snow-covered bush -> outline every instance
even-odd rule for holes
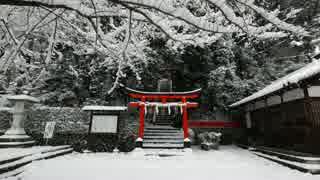
[[[222,134],[218,132],[206,132],[199,134],[198,137],[201,143],[201,148],[205,150],[216,149],[218,149],[221,140],[221,136]]]
[[[120,152],[129,152],[135,149],[136,142],[135,141],[137,137],[138,123],[137,124],[138,117],[136,117],[132,116],[127,113],[123,113],[120,117],[119,132],[118,147],[117,147]]]
[[[10,121],[12,120],[12,116],[8,110],[4,108],[1,109],[1,106],[0,108],[0,133],[4,133],[4,131],[10,127]]]
[[[118,143],[118,148],[120,152],[129,152],[135,149],[136,144],[135,140],[136,142],[136,136],[133,134],[128,134],[124,136],[120,136],[119,145]]]
[[[88,150],[92,151],[93,152],[113,152],[114,148],[115,150],[117,140],[117,136],[116,135],[100,134],[91,134],[93,135],[89,135],[87,139],[88,139],[88,147],[87,145]]]
[[[119,126],[119,132],[116,134],[90,134],[88,135],[90,118],[89,113],[83,111],[79,108],[63,107],[33,106],[27,113],[27,118],[25,126],[26,132],[35,139],[38,145],[44,145],[47,143],[45,139],[43,139],[43,134],[46,122],[51,121],[56,122],[56,125],[53,138],[48,141],[49,145],[72,145],[75,151],[82,152],[85,150],[89,150],[95,152],[112,152],[117,146],[120,151],[127,152],[132,151],[135,147],[135,137],[138,126],[137,122],[138,118],[129,116],[127,113],[121,113],[118,120]],[[4,119],[6,123],[5,127],[9,128],[9,120],[10,114],[2,115],[0,110],[0,126],[1,128],[2,117],[8,117]]]
[[[60,107],[37,106],[33,106],[27,114],[27,118],[25,126],[28,133],[36,134],[43,133],[45,126],[46,122],[51,121],[56,122],[55,131],[57,133],[61,133],[65,132],[70,133],[74,132],[75,133],[84,133],[88,132],[89,122],[89,117],[87,113],[80,110],[80,108]]]
[[[88,143],[86,139],[81,139],[79,140],[72,145],[72,146],[74,150],[74,151],[82,153],[83,152],[87,149],[88,145]]]

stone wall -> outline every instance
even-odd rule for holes
[[[52,121],[56,122],[56,124],[53,138],[49,140],[49,144],[54,145],[70,144],[71,145],[75,144],[82,140],[88,140],[89,136],[88,135],[90,120],[90,116],[89,112],[83,112],[80,108],[60,107],[51,107],[35,105],[28,109],[26,115],[25,128],[26,132],[36,140],[39,146],[47,142],[43,138],[43,134],[45,127],[46,122]],[[135,112],[127,113],[129,112],[121,112],[118,122],[119,124],[119,131],[117,135],[107,135],[99,136],[108,146],[112,147],[116,147],[121,139],[125,139],[129,136],[136,136],[138,129],[138,118]],[[12,114],[7,111],[9,110],[0,110],[0,131],[4,132],[6,130],[10,127],[10,122],[12,118]],[[94,139],[97,137],[93,137]]]

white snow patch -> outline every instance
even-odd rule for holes
[[[216,179],[223,180],[257,180],[275,180],[279,179],[302,180],[314,180],[319,179],[319,176],[301,172],[294,170],[257,156],[246,150],[241,149],[234,146],[221,146],[220,150],[216,151],[202,151],[197,147],[185,150],[155,150],[137,149],[130,153],[89,153],[81,154],[77,153],[48,160],[35,162],[27,166],[24,172],[16,177],[16,179],[20,178],[24,180],[68,180],[72,179],[77,180],[89,180],[87,179],[103,180],[107,179],[116,180],[136,179],[145,180],[150,179],[155,180],[174,179],[195,180],[195,179],[208,180]],[[159,154],[168,154],[173,156],[160,157]],[[139,156],[132,156],[138,152]]]

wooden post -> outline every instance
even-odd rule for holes
[[[314,121],[312,108],[311,103],[311,99],[309,95],[308,88],[306,85],[304,88],[303,86],[304,96],[304,106],[305,112],[304,110],[306,121],[311,124],[312,124],[312,127],[314,127]]]
[[[287,115],[287,108],[285,108],[283,95],[284,93],[282,92],[279,94],[281,102],[280,103],[281,120],[280,127],[281,125],[280,129],[281,127],[282,129],[282,125],[286,123],[287,119],[286,121]]]
[[[314,126],[313,109],[312,111],[311,99],[309,95],[308,88],[308,87],[306,84],[303,88],[304,96],[304,102],[303,100],[304,106],[304,111],[305,119],[307,126],[304,130],[305,130],[305,136],[303,140],[305,145],[306,146],[310,140],[310,135],[312,130]],[[311,124],[311,127],[307,125]]]
[[[268,96],[264,97],[263,102],[264,100],[264,113],[263,124],[264,128],[263,137],[264,135],[263,139],[263,143],[266,144],[266,141],[269,142],[269,137],[272,132],[271,133],[272,129],[271,128],[272,124],[271,126],[272,121],[270,120],[269,107],[267,101],[268,97],[266,97]]]

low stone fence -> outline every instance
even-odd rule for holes
[[[83,140],[87,140],[88,136],[89,127],[90,119],[90,114],[81,110],[80,108],[60,107],[51,107],[35,105],[30,108],[26,114],[25,129],[28,135],[32,136],[36,140],[38,145],[41,145],[47,142],[43,138],[43,133],[45,128],[46,122],[52,121],[56,122],[56,124],[53,138],[49,140],[49,145],[61,145],[66,144],[73,145],[78,143]],[[130,114],[125,112],[120,115],[118,122],[119,124],[119,131],[117,135],[107,135],[103,137],[105,144],[111,148],[111,149],[117,146],[122,139],[131,136],[135,136],[137,132],[138,128],[138,118],[136,118],[134,113]],[[0,132],[4,132],[10,127],[10,123],[12,119],[12,115],[7,108],[0,110]]]

